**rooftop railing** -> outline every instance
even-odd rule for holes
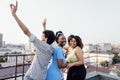
[[[0,66],[0,80],[24,80],[24,76],[29,67],[31,63],[30,59],[33,54],[11,54],[13,55],[1,56],[0,57],[0,61],[1,59]],[[108,63],[107,67],[100,67],[98,64],[98,57],[101,57],[99,56],[93,56],[89,57],[84,57],[84,59],[88,59],[93,57],[93,58],[97,59],[95,61],[97,62],[89,62],[89,60],[85,61],[85,65],[87,66],[86,69],[87,69],[87,73],[96,71],[97,72],[109,73],[110,69],[110,67],[113,65],[109,64]],[[105,56],[100,56],[103,57],[105,58]],[[108,57],[106,58],[110,58],[112,57]]]
[[[30,65],[30,62],[29,57],[33,54],[16,54],[18,55],[14,54],[16,55],[12,54],[14,55],[7,55],[7,59],[6,56],[0,56],[0,61],[1,59],[0,66],[1,64],[0,69],[0,80],[2,79],[3,80],[7,80],[12,79],[10,80],[14,79],[12,80],[18,80],[17,78],[21,77],[22,79],[19,80],[25,80],[24,79],[24,75],[27,70],[28,69]]]

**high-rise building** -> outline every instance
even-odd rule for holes
[[[2,47],[3,39],[3,34],[0,33],[0,47]]]

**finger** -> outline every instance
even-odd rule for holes
[[[14,6],[14,4],[10,4],[10,5],[11,10]]]
[[[45,22],[48,20],[45,18],[44,21]]]
[[[10,8],[12,8],[12,4],[10,4]]]
[[[46,19],[44,17],[43,23],[47,22],[46,21]]]
[[[67,68],[69,68],[69,65],[67,65]]]
[[[16,0],[16,8],[18,8],[18,1]]]

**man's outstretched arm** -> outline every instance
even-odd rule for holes
[[[31,33],[24,23],[20,20],[16,14],[18,6],[18,2],[16,0],[16,5],[12,4],[10,4],[11,12],[14,18],[18,24],[20,28],[21,28],[25,35],[27,35],[29,38],[31,35]]]

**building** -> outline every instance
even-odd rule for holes
[[[7,48],[0,48],[0,55],[3,55],[7,53],[11,53],[11,50]]]
[[[25,52],[24,45],[15,45],[11,44],[7,44],[3,47],[0,47],[0,55],[3,55],[7,53],[10,54],[19,54],[17,53],[21,54],[22,53],[23,54]]]
[[[0,33],[0,47],[2,47],[3,39],[3,34]]]
[[[84,52],[105,52],[113,50],[112,49],[112,47],[110,43],[100,43],[98,44],[94,44],[96,45],[90,44],[85,44],[84,49],[83,47]]]
[[[120,45],[112,45],[112,50],[115,52],[120,53]]]
[[[112,45],[109,43],[101,43],[97,44],[99,45],[101,49],[99,50],[103,51],[107,52],[105,51],[111,51],[112,49]]]
[[[91,63],[91,65],[94,65],[95,67],[97,63],[98,65],[97,66],[101,66],[100,65],[100,63],[104,61],[108,61],[110,65],[111,63],[112,65],[112,59],[114,56],[114,54],[109,53],[105,53],[101,52],[103,53],[84,53],[84,60],[86,64]]]

